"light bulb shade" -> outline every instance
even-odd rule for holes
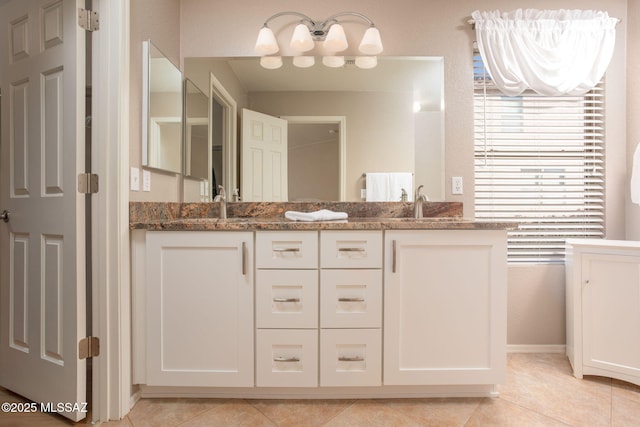
[[[270,69],[275,69],[280,68],[283,64],[282,57],[278,56],[263,56],[260,60],[260,64],[263,68]]]
[[[293,35],[290,43],[290,47],[294,50],[300,52],[305,52],[314,48],[314,42],[312,38],[308,27],[304,24],[300,23],[295,27]]]
[[[255,47],[255,52],[261,55],[270,55],[276,53],[279,49],[276,39],[271,29],[265,26],[259,32]]]
[[[359,47],[360,52],[369,55],[377,55],[383,51],[383,47],[379,31],[376,27],[369,27],[365,33]]]
[[[359,56],[355,58],[355,64],[358,68],[365,69],[369,69],[373,68],[377,66],[377,57],[373,56]]]
[[[307,68],[312,66],[315,64],[315,60],[313,56],[294,56],[293,59],[293,65],[300,68]]]
[[[344,66],[345,64],[345,60],[344,56],[324,56],[322,60],[323,64],[328,67],[334,68],[338,68]]]
[[[339,52],[345,50],[348,46],[346,36],[343,27],[339,24],[333,24],[329,29],[323,45],[326,50],[333,52]]]

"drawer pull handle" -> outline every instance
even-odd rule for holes
[[[337,300],[340,302],[363,302],[366,300],[363,298],[348,298],[342,297]]]
[[[246,242],[242,242],[242,249],[241,247],[242,253],[242,275],[246,275],[247,273],[247,259]]]
[[[346,247],[342,248],[339,248],[338,251],[343,252],[365,252],[365,249],[363,248],[351,247]]]
[[[365,360],[364,357],[360,356],[340,356],[338,359],[339,361],[344,362],[362,362]]]
[[[280,303],[298,303],[300,302],[300,298],[275,298],[274,297],[273,302]]]
[[[300,248],[284,248],[278,249],[274,248],[273,251],[274,252],[282,253],[289,252],[300,252]]]
[[[293,356],[295,357],[276,357],[272,360],[275,362],[300,362],[300,358]]]
[[[397,256],[396,251],[397,253],[396,244],[396,240],[393,240],[392,243],[392,273],[396,273],[396,268]]]

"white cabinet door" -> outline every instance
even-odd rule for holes
[[[162,232],[147,232],[146,281],[146,329],[147,342],[146,349],[147,361],[146,384],[151,385],[176,386],[253,386],[254,370],[253,326],[253,234],[249,232]]]
[[[583,349],[584,365],[635,377],[633,381],[637,384],[640,377],[640,256],[633,256],[613,254],[584,254],[582,260],[582,273]]]
[[[385,233],[384,330],[384,385],[475,384],[495,384],[505,381],[506,361],[506,231],[486,230],[431,230],[427,231],[390,231]]]

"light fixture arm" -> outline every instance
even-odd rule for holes
[[[322,21],[314,20],[308,16],[302,13],[293,11],[284,11],[274,14],[265,20],[263,27],[268,27],[269,22],[279,17],[283,16],[292,15],[301,18],[300,23],[304,23],[309,29],[311,35],[315,41],[319,41],[324,40],[331,26],[339,22],[336,18],[343,16],[355,16],[360,18],[369,24],[370,27],[376,27],[373,21],[365,15],[357,12],[341,12],[330,16]]]

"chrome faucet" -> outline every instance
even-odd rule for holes
[[[422,193],[423,185],[420,185],[417,189],[415,193],[414,204],[414,218],[423,218],[423,202],[427,202],[428,198]]]
[[[226,193],[224,188],[222,185],[218,185],[218,194],[214,197],[213,201],[215,202],[219,202],[220,203],[219,210],[219,215],[220,219],[227,219],[227,206]]]

